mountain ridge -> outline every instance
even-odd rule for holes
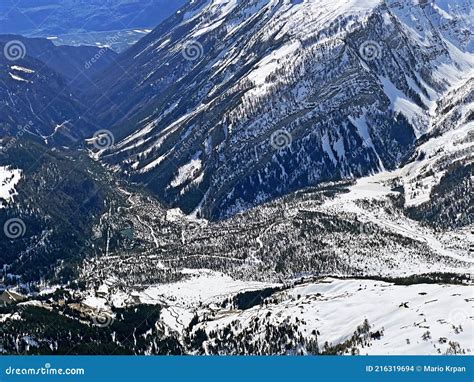
[[[115,82],[107,77],[98,80],[98,87],[107,89],[94,112],[116,136],[116,145],[100,154],[103,161],[132,180],[148,184],[166,204],[213,219],[226,217],[266,200],[318,182],[365,175],[386,168],[395,168],[414,146],[416,138],[425,132],[429,123],[429,109],[440,95],[461,78],[461,69],[465,71],[474,66],[472,52],[462,52],[460,48],[470,49],[472,38],[456,28],[439,31],[433,21],[444,27],[445,17],[432,3],[418,5],[410,0],[399,2],[368,2],[358,6],[349,2],[340,10],[337,5],[321,4],[325,15],[339,10],[344,16],[327,25],[313,8],[312,2],[232,1],[196,2],[169,19],[119,59],[120,67],[110,73],[110,77],[123,77],[124,81]],[[297,25],[299,14],[307,18],[299,27],[309,32],[299,39],[297,29],[290,32],[274,26],[272,21]],[[407,19],[409,11],[420,15],[416,22]],[[119,100],[125,92],[130,93],[124,103]],[[346,96],[336,92],[342,87],[346,87]],[[457,25],[462,23],[452,18],[448,23]],[[248,8],[256,11],[252,18],[247,12]],[[310,66],[314,60],[320,73]],[[197,52],[196,59],[185,56]],[[348,9],[357,16],[343,13]],[[312,88],[320,89],[317,95]]]
[[[138,354],[243,355],[416,354],[471,354],[474,196],[474,95],[472,39],[471,1],[353,0],[200,0],[187,5],[103,69],[99,47],[89,73],[97,72],[90,88],[80,83],[80,100],[63,67],[56,71],[34,56],[0,42],[0,155],[0,256],[5,304],[0,307],[0,354]],[[83,66],[82,48],[72,60]]]

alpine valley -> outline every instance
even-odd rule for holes
[[[473,0],[191,0],[120,55],[103,46],[58,46],[46,39],[0,34],[0,172],[0,260],[3,282],[0,289],[0,354],[239,354],[243,355],[368,354],[472,354],[474,326],[472,272],[474,257],[474,10]]]

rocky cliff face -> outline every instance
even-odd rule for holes
[[[108,125],[117,140],[114,148],[100,154],[103,159],[134,180],[147,183],[168,204],[212,218],[223,218],[290,191],[327,180],[357,177],[381,170],[395,168],[413,148],[416,139],[429,129],[431,105],[452,85],[464,77],[472,67],[472,30],[462,16],[467,4],[462,1],[446,4],[412,1],[289,1],[226,1],[196,1],[163,24],[118,59],[120,63],[98,82],[102,97],[94,108],[94,114]]]

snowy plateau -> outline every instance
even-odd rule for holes
[[[150,354],[234,355],[469,354],[474,352],[474,292],[472,281],[474,250],[474,6],[471,0],[191,0],[123,53],[110,56],[110,63],[101,70],[91,68],[89,81],[72,81],[76,74],[59,65],[64,53],[51,46],[48,65],[43,65],[41,55],[29,56],[37,42],[29,40],[26,56],[13,64],[0,57],[0,223],[21,222],[19,232],[0,237],[0,262],[3,266],[3,293],[0,308],[0,354]],[[84,52],[76,51],[70,62],[85,63]]]

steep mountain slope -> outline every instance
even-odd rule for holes
[[[85,98],[96,104],[87,119],[66,78],[70,70],[53,59],[57,72],[44,65],[41,49],[14,60],[0,56],[0,257],[3,288],[26,295],[0,309],[0,353],[25,354],[472,354],[472,330],[473,198],[473,72],[471,3],[467,1],[289,0],[205,0],[192,2],[97,76],[95,85]],[[96,132],[89,119],[103,129],[83,144],[82,134]],[[144,186],[148,185],[164,201],[183,209],[167,208]]]
[[[98,82],[100,88],[108,89],[94,111],[117,137],[118,145],[101,155],[104,160],[135,180],[146,182],[169,204],[213,218],[225,217],[279,195],[325,180],[360,176],[386,168],[395,168],[412,148],[416,138],[426,131],[430,118],[429,107],[452,84],[461,79],[474,63],[472,54],[467,53],[472,47],[472,32],[454,10],[451,15],[434,4],[403,1],[334,2],[309,0],[296,2],[289,1],[197,1],[163,24],[119,59],[119,65]]]
[[[88,245],[96,219],[106,211],[109,202],[114,199],[113,182],[108,174],[84,154],[72,149],[52,149],[39,140],[32,139],[28,135],[17,139],[14,145],[4,146],[0,143],[0,166],[17,177],[7,177],[9,187],[13,190],[8,197],[1,199],[0,216],[0,258],[5,283],[15,285],[44,280],[69,281],[83,257],[94,253],[93,248]]]
[[[464,11],[472,11],[468,1],[460,0],[447,4],[409,0],[399,1],[337,1],[216,0],[194,2],[167,21],[119,58],[119,64],[96,81],[101,93],[92,113],[115,134],[117,145],[101,153],[102,159],[135,181],[145,182],[168,204],[212,218],[226,217],[275,197],[321,181],[357,177],[384,169],[394,169],[413,148],[417,137],[427,131],[431,117],[430,108],[451,86],[463,79],[474,64],[472,52],[472,28],[462,16]]]
[[[51,68],[44,62],[31,56],[50,57],[48,64],[57,64],[71,75],[75,69],[70,63],[79,64],[81,54],[71,56],[69,60],[62,60],[59,50],[46,40],[13,39],[3,35],[0,39],[0,255],[0,261],[6,283],[37,281],[44,277],[70,278],[71,262],[80,260],[83,255],[81,248],[86,247],[84,243],[90,238],[94,217],[100,214],[106,206],[104,201],[111,187],[109,179],[98,164],[93,162],[86,153],[76,150],[82,146],[82,138],[94,131],[94,127],[83,118],[85,109],[74,94],[67,78]],[[62,271],[52,269],[62,262]]]
[[[23,50],[25,54],[42,62],[49,68],[64,76],[67,80],[70,86],[76,89],[80,87],[84,82],[89,83],[91,78],[97,73],[103,70],[108,66],[113,63],[117,54],[108,48],[103,48],[88,46],[81,46],[77,47],[69,46],[56,46],[49,40],[42,38],[27,38],[16,35],[0,35],[0,43],[7,44],[14,42]]]
[[[23,45],[12,41],[5,43],[0,42],[0,48],[2,52],[10,50],[12,56],[5,54],[0,54],[0,136],[4,147],[7,140],[15,140],[27,135],[38,137],[44,141],[62,143],[78,142],[79,138],[95,130],[81,117],[85,110],[73,93],[66,78],[48,67],[44,63],[25,54]]]
[[[422,220],[426,223],[443,229],[470,225],[474,224],[474,169],[474,71],[470,79],[451,91],[438,102],[434,110],[434,116],[428,133],[420,138],[416,149],[409,161],[400,171],[403,186],[405,190],[405,205],[412,217]]]

